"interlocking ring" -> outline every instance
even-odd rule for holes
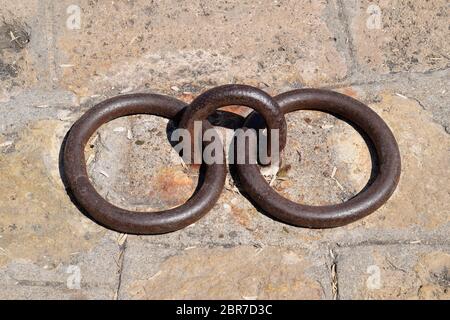
[[[185,203],[178,207],[158,212],[136,212],[123,209],[113,205],[100,196],[91,183],[87,173],[84,153],[85,145],[92,134],[103,124],[116,118],[137,114],[148,114],[173,119],[186,108],[186,104],[176,99],[161,95],[147,94],[130,94],[116,97],[105,101],[88,110],[72,127],[68,134],[63,155],[63,172],[66,180],[67,186],[75,200],[94,220],[111,229],[121,232],[139,234],[159,234],[178,230],[198,220],[211,209],[219,197],[225,182],[226,168],[225,164],[216,164],[206,165],[204,180],[190,199]]]
[[[256,88],[243,85],[225,85],[208,90],[195,99],[189,106],[179,100],[165,96],[150,94],[139,94],[125,95],[107,100],[97,105],[84,114],[72,127],[68,134],[63,152],[63,171],[66,185],[77,203],[95,220],[107,227],[120,232],[140,234],[158,234],[178,230],[198,220],[211,209],[219,197],[225,182],[226,168],[224,163],[204,164],[206,169],[204,179],[192,197],[184,204],[175,208],[155,213],[135,212],[116,207],[101,197],[89,181],[84,154],[84,148],[89,138],[101,125],[118,117],[136,114],[150,114],[175,119],[182,115],[179,127],[188,129],[192,132],[194,121],[201,120],[205,130],[212,126],[203,121],[217,109],[229,105],[243,105],[256,110],[245,119],[244,130],[265,125],[268,129],[268,145],[272,129],[278,129],[280,133],[279,150],[283,149],[286,143],[286,135],[287,127],[284,115],[297,110],[319,110],[339,116],[360,128],[372,142],[376,151],[379,165],[377,176],[369,186],[345,203],[325,206],[312,206],[299,204],[282,197],[270,187],[259,171],[258,165],[253,163],[235,164],[241,185],[252,200],[271,216],[281,221],[298,226],[314,228],[327,228],[341,226],[364,217],[379,208],[391,196],[397,185],[400,177],[401,163],[399,150],[393,134],[381,118],[372,110],[362,103],[352,98],[332,91],[313,89],[304,89],[287,92],[272,98],[266,93]],[[249,150],[238,150],[249,156]]]
[[[315,89],[301,89],[284,93],[274,97],[284,114],[298,110],[318,110],[337,115],[359,127],[371,140],[376,150],[379,166],[377,176],[370,186],[346,202],[339,204],[323,206],[314,206],[298,204],[283,197],[273,190],[263,177],[256,164],[237,164],[236,166],[242,187],[254,202],[260,206],[265,212],[281,221],[297,226],[313,228],[328,228],[342,226],[368,215],[381,206],[391,196],[399,181],[401,169],[401,160],[397,143],[392,133],[387,125],[374,111],[364,104],[350,97],[331,91]],[[246,119],[244,127],[252,127],[252,124],[259,122],[257,113],[253,112]]]
[[[206,120],[214,111],[221,107],[232,105],[240,105],[252,108],[260,114],[268,127],[268,135],[267,139],[268,150],[270,150],[270,142],[271,140],[270,131],[274,129],[279,130],[279,146],[280,152],[285,147],[287,135],[287,125],[284,117],[278,105],[270,95],[263,91],[252,86],[233,84],[227,85],[219,86],[206,91],[196,98],[186,109],[180,121],[180,127],[188,129],[193,137],[194,121]]]

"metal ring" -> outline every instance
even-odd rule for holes
[[[188,106],[181,119],[179,127],[188,129],[193,134],[194,121],[204,120],[216,110],[221,107],[232,105],[240,105],[249,107],[261,114],[266,124],[269,129],[277,129],[279,130],[279,145],[280,151],[283,150],[286,144],[287,130],[287,126],[286,121],[281,111],[279,106],[270,95],[260,89],[246,85],[231,84],[215,87],[201,94]],[[270,151],[270,130],[269,130],[268,139],[268,148]]]
[[[270,215],[284,222],[297,226],[313,228],[328,228],[341,226],[362,218],[373,212],[386,202],[396,188],[400,177],[401,167],[400,154],[397,143],[391,131],[384,121],[371,109],[364,104],[350,97],[332,91],[315,89],[301,89],[284,93],[275,97],[284,114],[298,110],[317,110],[335,114],[353,123],[366,133],[373,143],[378,157],[379,169],[376,177],[372,184],[348,201],[339,204],[323,206],[314,206],[298,204],[283,197],[273,190],[262,176],[256,164],[238,164],[236,167],[242,186],[251,199]],[[254,111],[246,119],[244,127],[254,122],[258,122],[257,115]]]
[[[84,149],[89,138],[101,125],[116,118],[136,114],[150,114],[173,119],[187,106],[183,102],[167,96],[150,94],[132,94],[117,97],[104,101],[87,111],[71,128],[67,138],[63,156],[63,170],[69,189],[77,202],[94,220],[111,229],[121,232],[139,234],[159,234],[178,230],[198,220],[211,209],[220,196],[226,178],[226,166],[222,164],[216,164],[206,165],[204,181],[191,198],[185,203],[178,207],[158,212],[136,212],[123,209],[113,205],[100,196],[90,182],[86,168]]]

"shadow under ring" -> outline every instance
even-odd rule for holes
[[[314,228],[331,228],[345,225],[369,215],[385,203],[393,193],[400,179],[401,161],[398,145],[391,131],[387,125],[374,111],[364,104],[348,96],[332,91],[317,89],[299,89],[280,94],[274,98],[284,114],[299,110],[318,110],[339,116],[355,125],[369,137],[375,149],[379,167],[376,177],[369,186],[348,201],[339,204],[322,206],[313,206],[300,204],[289,200],[274,191],[261,174],[258,165],[250,163],[236,164],[236,169],[242,187],[249,197],[269,215],[283,222],[296,226]],[[260,116],[255,112],[248,115],[244,124],[244,128],[252,128],[261,122]]]
[[[184,102],[167,96],[152,94],[132,94],[120,96],[103,101],[89,110],[78,120],[74,124],[69,131],[63,153],[62,170],[65,179],[66,187],[78,205],[93,219],[100,224],[108,228],[122,233],[141,234],[160,234],[179,230],[193,223],[205,215],[214,205],[220,196],[225,182],[226,172],[226,164],[205,164],[205,174],[203,182],[187,202],[177,207],[157,212],[136,212],[120,208],[110,203],[99,194],[90,182],[86,168],[85,153],[84,155],[85,146],[92,134],[103,124],[120,117],[138,114],[146,114],[160,116],[172,120],[185,110],[186,106]]]

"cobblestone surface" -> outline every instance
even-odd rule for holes
[[[450,95],[448,4],[444,1],[282,1],[198,1],[76,1],[31,0],[23,3],[5,0],[0,12],[0,282],[0,298],[47,299],[171,299],[175,298],[296,299],[449,299],[449,289],[450,141]],[[260,87],[272,95],[298,87],[321,87],[339,91],[365,102],[387,122],[397,139],[402,157],[402,176],[397,189],[388,203],[368,217],[342,228],[319,230],[296,228],[272,220],[252,205],[234,184],[230,174],[220,200],[204,218],[183,230],[159,236],[122,235],[105,229],[82,214],[70,200],[61,181],[59,170],[60,145],[72,123],[86,110],[107,97],[129,92],[159,92],[188,101],[209,87],[228,83],[244,83]],[[101,127],[92,138],[86,150],[89,172],[96,189],[113,204],[135,210],[161,210],[179,205],[191,196],[197,186],[198,168],[184,167],[166,139],[172,124],[161,118],[141,115],[117,119]],[[317,205],[343,202],[359,192],[368,182],[372,166],[370,151],[362,138],[348,123],[321,112],[304,111],[291,113],[287,118],[289,128],[288,145],[283,154],[283,163],[274,181],[275,190],[293,201]],[[233,105],[226,110],[244,114],[247,110]]]

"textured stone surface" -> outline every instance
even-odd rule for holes
[[[26,48],[30,46],[31,36],[31,25],[35,26],[32,16],[32,10],[37,10],[37,5],[38,1],[29,1],[29,3],[14,3],[8,0],[2,7],[2,20],[0,23],[0,79],[1,83],[0,92],[0,101],[6,100],[12,93],[20,88],[26,88],[36,83],[35,59],[32,55]]]
[[[184,91],[195,91],[216,84],[243,82],[259,85],[263,83],[279,86],[289,83],[305,83],[309,84],[334,83],[348,74],[344,54],[338,51],[335,26],[340,27],[335,2],[319,1],[312,2],[280,1],[259,4],[252,1],[217,1],[207,2],[197,0],[184,3],[173,1],[147,3],[147,1],[107,2],[81,1],[83,27],[79,30],[58,29],[56,43],[58,50],[59,63],[72,66],[59,71],[62,86],[84,96],[107,90],[117,91],[148,87],[154,89],[167,91],[175,84]],[[65,0],[56,4],[56,11],[60,12],[72,2]],[[118,19],[111,26],[109,13],[115,15]],[[62,24],[66,16],[59,15]],[[124,84],[123,78],[130,79]]]
[[[449,207],[448,170],[442,164],[448,162],[450,138],[441,126],[432,122],[429,114],[414,100],[381,91],[378,103],[369,104],[390,126],[398,142],[402,156],[402,176],[398,187],[391,199],[380,209],[366,218],[341,228],[322,230],[310,230],[288,226],[274,221],[260,212],[242,195],[230,179],[219,201],[210,213],[190,228],[183,231],[148,239],[149,242],[161,242],[169,245],[177,241],[196,246],[205,243],[238,244],[293,245],[301,241],[299,245],[307,247],[318,240],[357,243],[366,241],[425,240],[446,240],[448,236],[449,221],[448,217]],[[275,190],[291,200],[309,204],[322,205],[345,201],[361,190],[368,181],[372,165],[368,148],[359,134],[349,124],[323,113],[305,111],[290,114],[288,118],[289,130],[288,146],[283,156],[284,162],[273,184]],[[162,162],[165,169],[167,165],[161,159],[161,154],[166,154],[169,160],[170,146],[166,143],[160,146],[160,152],[153,155],[146,151],[135,150],[132,157],[141,161],[128,163],[128,172],[138,172],[146,177],[139,188],[149,193],[160,185],[148,186],[148,181],[159,180]],[[171,174],[164,174],[163,186],[174,184],[173,178],[181,173],[178,165],[172,163]],[[164,205],[160,209],[168,208],[173,205],[162,197],[153,200],[149,197],[146,203],[157,202]],[[188,172],[180,181],[196,181],[196,177]],[[130,196],[122,191],[120,198],[125,199]]]
[[[0,170],[2,178],[0,182],[0,209],[1,213],[0,228],[1,233],[0,244],[5,253],[0,256],[0,265],[15,259],[27,259],[43,264],[50,260],[69,257],[71,253],[91,248],[105,234],[105,230],[97,225],[81,214],[68,198],[60,178],[58,159],[60,147],[65,130],[63,122],[56,120],[44,120],[32,124],[18,135],[17,141],[7,147],[8,153],[3,153],[0,159]]]
[[[69,257],[61,261],[44,264],[33,262],[28,259],[21,259],[15,258],[13,262],[0,268],[0,281],[2,288],[0,299],[112,299],[117,295],[119,275],[119,253],[116,238],[111,235],[101,240],[93,250],[72,252]],[[53,252],[47,253],[54,256]]]
[[[249,300],[260,299],[312,299],[329,298],[328,294],[331,281],[327,269],[327,255],[319,250],[313,253],[302,250],[293,250],[271,247],[263,247],[243,246],[228,248],[199,248],[187,247],[180,252],[173,249],[155,246],[140,242],[139,239],[133,238],[125,258],[125,268],[121,289],[121,297],[137,299],[241,299]]]
[[[54,89],[53,83],[56,79],[56,62],[54,46],[54,29],[62,27],[54,23],[52,16],[53,0],[31,0],[24,2],[8,1],[2,2],[0,29],[0,101],[7,101],[25,89],[31,89],[36,88],[49,90]]]
[[[90,169],[93,179],[101,194],[117,205],[133,210],[144,211],[156,211],[180,205],[186,201],[193,193],[197,184],[198,170],[185,168],[181,165],[181,159],[171,146],[167,139],[168,120],[154,116],[143,115],[115,120],[102,127],[93,138],[91,146],[92,156],[87,156],[93,161],[90,161]]]
[[[426,2],[380,1],[382,28],[368,28],[369,1],[200,1],[189,2],[101,1],[72,1],[35,0],[22,3],[6,0],[0,11],[0,288],[0,298],[128,299],[177,298],[297,299],[398,298],[448,299],[448,273],[450,194],[448,164],[450,157],[448,7],[444,1],[432,0]],[[232,171],[220,199],[204,218],[183,230],[159,236],[124,236],[98,226],[77,209],[66,194],[58,172],[60,145],[72,122],[97,102],[120,93],[153,92],[168,94],[188,102],[210,86],[234,82],[255,85],[273,94],[304,86],[327,87],[359,99],[375,110],[390,126],[398,142],[402,156],[401,183],[387,204],[365,219],[341,228],[322,230],[301,229],[277,222],[255,208],[241,191]],[[174,124],[158,117],[143,115],[117,119],[99,128],[85,148],[89,173],[97,191],[117,206],[140,211],[156,211],[180,205],[196,190],[199,168],[184,165],[166,139]],[[279,193],[295,201],[317,205],[343,202],[359,192],[368,181],[372,165],[369,149],[360,135],[346,122],[320,112],[300,111],[288,115],[289,136],[280,171],[263,171]],[[239,127],[239,120],[215,116],[215,124]],[[244,116],[249,110],[231,105],[224,109]],[[80,15],[80,27],[75,26],[77,11]]]
[[[450,261],[450,254],[449,247],[438,248],[430,246],[413,245],[405,246],[395,245],[391,246],[370,246],[358,248],[338,249],[339,292],[341,299],[443,299],[447,301],[450,297],[449,293],[450,279],[449,275]]]
[[[450,108],[449,104],[450,98],[450,92],[448,89],[450,85],[450,72],[447,68],[446,70],[422,74],[415,73],[405,74],[383,81],[365,84],[356,84],[352,86],[345,86],[339,89],[342,93],[350,95],[362,100],[368,103],[380,101],[380,94],[383,92],[389,92],[393,95],[414,100],[424,109],[430,112],[434,121],[442,125],[447,133],[450,133]]]
[[[30,124],[20,132],[14,140],[5,140],[12,143],[3,148],[0,160],[0,215],[0,282],[2,286],[1,299],[58,299],[113,298],[116,293],[119,267],[116,262],[119,255],[119,248],[114,235],[96,224],[80,213],[67,196],[60,178],[58,166],[59,149],[68,124],[59,120],[41,120]],[[0,142],[5,143],[4,137]]]
[[[386,0],[374,2],[366,0],[341,1],[345,8],[344,12],[348,17],[348,23],[356,64],[361,68],[360,72],[394,73],[399,72],[422,72],[449,68],[450,47],[447,40],[450,34],[448,27],[449,12],[447,0],[418,1]]]
[[[401,229],[415,227],[420,227],[429,231],[448,226],[448,213],[450,209],[447,201],[441,201],[437,199],[446,199],[450,196],[447,182],[449,178],[445,163],[449,158],[450,140],[448,134],[439,126],[431,122],[428,114],[415,101],[402,97],[382,94],[380,103],[371,105],[389,125],[397,139],[402,157],[402,176],[398,187],[390,201],[373,215],[363,220],[365,228]],[[352,176],[351,170],[346,176]],[[358,223],[351,225],[356,228]],[[435,196],[435,200],[429,200]]]

